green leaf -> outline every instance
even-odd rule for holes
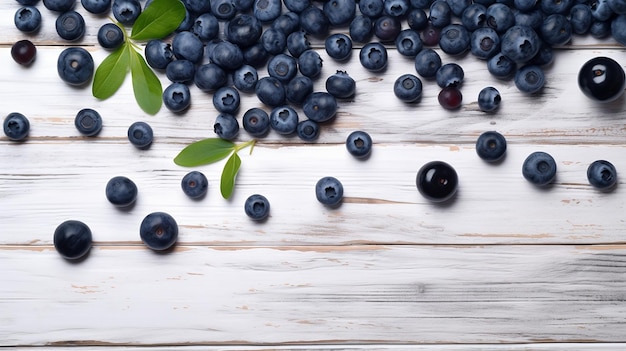
[[[232,153],[236,146],[233,142],[219,138],[208,138],[193,143],[187,146],[175,157],[174,162],[178,165],[188,167],[203,165],[213,163],[223,159]]]
[[[147,64],[141,54],[135,50],[131,50],[131,65],[130,63],[132,77],[133,89],[136,101],[139,105],[146,113],[154,115],[160,110],[162,102],[162,86],[160,81],[153,71]]]
[[[124,81],[130,66],[129,64],[130,58],[130,45],[125,43],[107,56],[98,67],[95,74],[92,86],[92,93],[94,97],[101,99],[106,99],[113,95],[120,87]]]
[[[130,38],[134,40],[141,40],[160,39],[175,31],[185,18],[186,12],[184,4],[179,0],[154,0],[139,16],[133,24]]]
[[[227,161],[222,172],[220,186],[220,190],[223,198],[228,199],[232,194],[234,189],[235,183],[235,179],[241,164],[241,160],[237,153],[233,152],[231,156]]]

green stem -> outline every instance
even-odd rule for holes
[[[256,142],[255,138],[251,140],[240,144],[235,145],[234,152],[238,152],[238,151],[247,147],[250,146],[250,154],[252,154],[253,149]]]

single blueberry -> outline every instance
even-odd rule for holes
[[[116,207],[127,207],[135,203],[138,193],[138,189],[135,183],[130,179],[124,176],[115,176],[106,183],[105,194],[108,201]]]
[[[123,24],[132,24],[137,19],[141,12],[141,3],[137,0],[113,0],[111,11],[113,15],[117,21]]]
[[[256,69],[252,66],[248,65],[243,65],[233,73],[233,84],[239,91],[247,93],[253,93],[255,90],[256,84],[258,80],[258,73]]]
[[[424,45],[424,46],[428,46],[430,47],[438,45],[440,40],[441,28],[433,26],[434,25],[430,24],[421,32],[421,38]]]
[[[411,8],[407,14],[406,20],[408,25],[410,29],[417,31],[421,31],[425,29],[428,25],[428,17],[425,11],[421,8]]]
[[[128,138],[131,144],[132,144],[139,149],[146,149],[152,144],[153,140],[153,131],[150,125],[145,122],[140,121],[132,123],[128,130]]]
[[[452,20],[452,12],[450,7],[447,1],[443,0],[436,0],[430,5],[429,12],[429,20],[432,25],[439,28],[442,28],[450,24]]]
[[[166,70],[166,75],[168,79],[172,82],[177,83],[188,83],[194,80],[195,75],[196,65],[192,62],[188,60],[184,59],[179,59],[171,62],[167,65]]]
[[[540,28],[540,33],[543,40],[550,45],[556,46],[565,44],[569,42],[571,38],[572,28],[570,21],[566,16],[559,14],[552,14],[545,18]]]
[[[302,53],[298,58],[298,67],[301,74],[310,78],[314,78],[320,75],[322,68],[322,63],[323,61],[319,54],[316,50],[310,49]]]
[[[235,114],[239,110],[240,102],[240,96],[238,90],[232,87],[226,86],[217,90],[213,95],[212,101],[215,109],[219,112],[229,114]]]
[[[198,199],[206,195],[208,191],[208,179],[202,172],[198,171],[191,171],[184,175],[181,181],[181,187],[183,192],[189,197],[193,199]]]
[[[416,76],[412,74],[404,74],[397,78],[394,84],[393,92],[396,97],[402,101],[410,103],[418,101],[421,97],[422,93],[422,83],[420,79]]]
[[[214,131],[220,139],[230,140],[234,139],[238,135],[239,131],[239,124],[235,117],[230,114],[220,113],[216,118],[214,125]]]
[[[274,20],[271,26],[276,29],[280,30],[288,36],[290,34],[300,29],[300,18],[298,14],[294,12],[286,12]]]
[[[440,88],[451,87],[457,87],[461,85],[463,81],[464,77],[464,71],[461,66],[455,63],[446,63],[439,68],[436,73],[436,81]]]
[[[349,34],[352,40],[356,42],[364,43],[369,41],[373,34],[373,21],[369,17],[362,15],[357,15],[351,22],[349,28]]]
[[[386,48],[379,42],[371,42],[366,44],[362,47],[360,51],[359,58],[361,65],[368,70],[374,72],[382,71],[387,66],[388,60],[388,56]]]
[[[171,247],[176,243],[178,236],[178,226],[174,218],[169,214],[162,212],[154,212],[147,215],[142,221],[140,225],[140,238],[147,247],[153,250],[160,251],[165,250]]]
[[[430,48],[427,48],[422,50],[416,55],[415,60],[415,68],[418,74],[425,78],[434,78],[436,75],[436,73],[442,64],[441,58],[438,53],[434,50]]]
[[[281,30],[273,28],[267,28],[261,36],[261,42],[265,50],[272,55],[276,55],[283,52],[287,47],[287,36]]]
[[[307,37],[307,33],[303,31],[296,31],[288,35],[287,40],[287,49],[294,58],[298,58],[302,53],[310,49],[311,49],[311,45]]]
[[[172,44],[171,45],[172,51],[176,58],[188,60],[195,64],[200,63],[204,54],[204,45],[198,36],[191,32],[187,31],[183,31],[175,34],[172,40]]]
[[[176,113],[181,112],[185,110],[190,106],[191,102],[191,96],[189,88],[186,84],[180,83],[172,83],[164,90],[162,96],[164,105],[171,111]]]
[[[531,27],[520,25],[514,25],[505,32],[500,38],[502,55],[503,54],[514,61],[523,63],[533,58],[537,53],[540,46],[540,42],[538,34]]]
[[[622,96],[626,87],[626,76],[624,70],[620,64],[613,59],[608,57],[601,56],[595,57],[585,62],[579,71],[578,78],[578,84],[581,90],[587,97],[600,102],[607,102],[612,101]]]
[[[507,79],[513,76],[517,69],[516,63],[513,60],[501,53],[498,53],[493,56],[487,61],[487,67],[490,74],[497,78],[502,79]]]
[[[282,0],[255,0],[253,6],[253,12],[254,16],[262,22],[272,22],[280,16],[282,9]]]
[[[15,62],[21,65],[27,66],[31,64],[35,60],[37,52],[37,48],[30,40],[26,39],[16,41],[11,48],[11,55]]]
[[[113,23],[106,23],[99,28],[97,36],[98,43],[103,47],[107,49],[114,49],[120,46],[124,41],[124,34],[122,29],[117,25]]]
[[[171,45],[170,44],[158,39],[148,40],[144,51],[146,60],[148,65],[152,68],[162,70],[166,69],[167,65],[174,60],[174,55],[171,49]]]
[[[590,29],[593,18],[590,8],[585,4],[578,3],[574,5],[570,10],[570,21],[572,28],[572,33],[581,35],[586,34]]]
[[[480,59],[487,60],[495,55],[500,52],[500,37],[494,29],[489,27],[483,27],[479,28],[472,32],[471,36],[470,45],[470,50],[472,54],[476,57]]]
[[[486,8],[484,5],[477,3],[473,3],[464,10],[461,16],[461,23],[465,26],[468,31],[473,31],[486,26]]]
[[[343,195],[344,191],[342,183],[338,179],[334,177],[327,176],[318,180],[315,186],[315,192],[317,200],[324,205],[331,207],[338,207],[343,199]]]
[[[226,70],[235,70],[241,67],[244,63],[244,58],[243,53],[240,48],[236,45],[227,41],[221,41],[214,46],[210,57],[213,62],[221,67]]]
[[[306,32],[314,36],[319,37],[325,37],[329,30],[330,24],[329,20],[322,10],[316,6],[310,6],[304,10],[300,14],[300,21],[302,29]]]
[[[242,121],[244,129],[249,134],[254,137],[261,137],[266,136],[270,129],[270,122],[268,114],[263,110],[259,108],[251,108],[245,112],[242,118]]]
[[[384,0],[359,0],[358,5],[359,9],[362,14],[370,18],[377,18],[381,16],[384,10]]]
[[[290,135],[296,132],[297,125],[299,121],[299,117],[297,112],[291,106],[286,105],[284,106],[276,107],[271,111],[269,115],[270,125],[273,130],[280,134],[285,135]]]
[[[611,29],[613,23],[624,23],[624,17],[620,15],[616,17],[613,21],[605,21],[593,20],[589,29],[589,34],[593,37],[597,39],[602,39],[607,37],[613,34]],[[617,25],[616,28],[618,32],[624,26]],[[614,37],[615,40],[620,41],[620,37]]]
[[[319,136],[320,132],[320,128],[319,123],[309,119],[307,119],[299,122],[296,131],[298,136],[301,140],[308,141],[312,141],[316,140]]]
[[[244,65],[245,64],[258,68],[262,66],[266,63],[269,56],[270,56],[268,52],[264,49],[262,42],[259,42],[251,46],[247,47],[243,50],[244,61]]]
[[[505,137],[501,134],[495,131],[488,131],[481,134],[478,138],[476,142],[476,152],[480,158],[488,162],[495,162],[501,160],[504,156],[506,152],[507,146]]]
[[[454,86],[450,86],[448,87],[442,88],[438,95],[438,101],[440,105],[446,109],[451,110],[455,110],[461,107],[462,100],[462,96],[461,92],[459,88]]]
[[[257,83],[255,88],[255,92],[259,100],[263,103],[269,106],[274,107],[279,106],[284,104],[285,100],[285,89],[283,84],[277,79],[273,77],[268,76],[260,78]]]
[[[346,71],[337,71],[335,74],[331,75],[327,78],[325,83],[326,91],[337,98],[344,99],[352,97],[355,93],[356,89],[356,83],[353,78],[348,75]]]
[[[14,16],[14,23],[17,29],[23,32],[27,33],[31,33],[37,31],[41,26],[42,21],[42,17],[40,11],[36,7],[32,6],[23,6],[17,10]]]
[[[514,82],[519,91],[530,94],[536,93],[542,89],[545,83],[545,75],[543,71],[540,66],[534,65],[525,65],[518,69],[515,75]]]
[[[399,33],[395,40],[396,47],[399,53],[404,56],[411,57],[415,57],[423,48],[423,44],[420,37],[418,32],[412,29],[406,29]]]
[[[27,137],[30,130],[30,124],[28,119],[23,114],[16,112],[12,112],[7,115],[4,120],[3,125],[3,129],[4,133],[10,140],[17,141],[23,140]]]
[[[386,15],[383,15],[374,21],[373,31],[375,36],[382,42],[390,42],[395,40],[401,30],[401,22],[398,18]]]
[[[80,133],[86,136],[94,136],[98,134],[101,130],[103,124],[101,116],[96,110],[89,108],[82,109],[76,114],[74,122],[75,126]]]
[[[530,154],[525,160],[522,167],[522,171],[523,177],[531,183],[538,186],[545,186],[552,182],[555,179],[557,168],[556,162],[552,156],[544,152],[538,151]]]
[[[55,22],[55,27],[57,32],[60,37],[66,40],[71,41],[77,40],[83,37],[85,33],[85,23],[84,19],[81,14],[75,11],[72,10],[65,12],[58,16]]]
[[[608,0],[596,0],[591,3],[590,8],[592,12],[592,16],[599,21],[608,21],[612,17],[614,13],[610,5]]]
[[[279,80],[284,84],[288,83],[292,79],[297,75],[298,69],[297,60],[292,56],[281,53],[272,57],[269,61],[267,67],[268,72],[269,76],[273,77]]]
[[[207,12],[200,15],[193,21],[192,31],[200,40],[204,41],[208,41],[217,38],[219,33],[219,22],[217,18],[212,14]],[[230,33],[231,26],[229,24],[228,28]]]
[[[440,161],[432,161],[423,165],[419,170],[416,177],[416,185],[419,192],[428,200],[438,203],[448,201],[456,194],[458,186],[458,176],[454,168],[446,162]]]
[[[225,31],[228,41],[241,47],[248,47],[257,43],[261,36],[263,30],[261,22],[254,16],[247,14],[240,14],[228,22],[228,25]],[[215,38],[218,34],[217,32]]]
[[[265,196],[259,194],[255,194],[248,197],[245,202],[244,206],[244,210],[247,216],[253,220],[257,221],[261,221],[266,219],[269,215],[270,208],[270,204],[268,200]]]
[[[331,120],[335,117],[337,110],[337,102],[335,97],[326,92],[312,92],[306,99],[302,107],[304,114],[310,119],[316,122],[320,123]]]
[[[92,246],[92,233],[88,225],[80,221],[74,220],[68,220],[61,223],[55,230],[53,237],[53,241],[56,251],[64,258],[70,260],[74,260],[82,258],[88,253]]]
[[[465,28],[465,27],[459,24],[451,24],[443,28],[442,28],[439,41],[439,45],[442,51],[450,55],[458,55],[462,54],[467,51],[470,47],[470,34]]]
[[[214,16],[220,20],[227,21],[235,17],[237,13],[237,8],[232,0],[211,0],[210,3],[211,8],[211,12]]]
[[[211,92],[216,90],[225,85],[228,79],[226,72],[218,65],[214,63],[207,63],[197,67],[194,77],[194,82],[197,87],[201,90],[205,92]]]
[[[348,35],[341,33],[336,33],[331,35],[325,40],[324,45],[326,53],[332,58],[336,60],[341,61],[348,59],[351,55],[352,51],[352,41]]]
[[[81,0],[81,3],[84,9],[89,12],[95,14],[103,14],[109,11],[111,7],[111,0]]]
[[[48,10],[61,13],[66,12],[73,9],[76,3],[76,0],[43,0],[43,4]]]
[[[367,132],[361,131],[354,131],[347,136],[346,143],[346,147],[349,153],[353,156],[357,158],[364,158],[369,156],[371,152],[373,143],[371,136]]]
[[[356,4],[355,0],[329,0],[322,5],[323,12],[331,26],[340,26],[348,24],[354,17],[356,12]]]
[[[594,187],[600,190],[604,191],[608,191],[613,190],[617,183],[617,172],[615,166],[611,163],[605,160],[597,160],[590,164],[587,170],[587,177],[590,184]]]
[[[77,86],[85,84],[92,78],[94,71],[94,63],[93,58],[88,51],[80,47],[68,47],[62,51],[58,58],[57,65],[57,69],[59,77],[68,84]]]
[[[513,11],[507,5],[497,2],[487,7],[486,14],[486,24],[500,34],[505,32],[515,24],[515,17]]]
[[[501,101],[501,96],[499,92],[496,88],[492,87],[484,87],[479,93],[477,102],[480,110],[484,112],[493,112],[498,108]]]
[[[313,91],[313,84],[312,80],[308,77],[304,76],[297,76],[289,82],[285,88],[285,96],[287,101],[292,104],[299,105],[303,104],[305,100]]]

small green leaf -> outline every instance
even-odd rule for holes
[[[227,161],[222,172],[220,186],[220,190],[223,198],[228,199],[232,194],[234,189],[235,183],[235,179],[241,164],[241,159],[235,151]]]
[[[208,138],[193,143],[187,146],[175,157],[174,162],[178,165],[188,167],[203,165],[213,163],[223,159],[232,153],[235,148],[235,144],[233,142],[219,138]]]
[[[132,77],[133,89],[136,101],[139,105],[146,113],[154,115],[160,110],[162,102],[162,86],[160,81],[153,71],[147,64],[141,54],[135,50],[131,50],[131,65],[130,63]]]
[[[186,12],[184,4],[179,0],[154,0],[139,16],[135,21],[133,25],[130,38],[134,40],[141,40],[160,39],[168,35],[178,28],[186,16]]]
[[[106,99],[112,96],[120,87],[124,81],[130,66],[129,64],[130,58],[130,45],[125,43],[106,57],[98,67],[95,74],[92,86],[92,92],[93,96],[99,99]]]

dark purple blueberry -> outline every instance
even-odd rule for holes
[[[17,10],[14,16],[14,23],[17,29],[23,32],[27,33],[31,33],[37,31],[41,26],[42,21],[42,17],[40,11],[36,7],[32,6],[23,6]]]
[[[394,84],[393,92],[396,97],[402,101],[410,103],[418,101],[421,97],[423,88],[421,80],[416,76],[412,74],[404,74],[397,78]]]
[[[122,176],[115,176],[106,183],[105,194],[108,201],[115,206],[120,208],[127,207],[135,203],[138,193],[138,189],[135,183],[129,178]]]
[[[189,197],[193,199],[198,199],[206,195],[208,191],[208,179],[202,172],[198,171],[191,171],[184,175],[181,181],[181,187],[184,193]]]
[[[611,163],[605,160],[597,160],[590,164],[587,170],[587,177],[590,184],[594,187],[600,190],[605,191],[609,191],[614,189],[617,184],[617,172],[615,166]]]
[[[493,112],[498,108],[501,101],[501,96],[499,92],[496,88],[492,87],[484,87],[479,93],[477,102],[480,110],[484,112]]]
[[[381,71],[386,68],[388,61],[388,56],[386,48],[379,42],[372,42],[365,45],[361,48],[359,58],[361,65],[365,68],[370,71],[375,72]]]
[[[89,227],[83,222],[75,220],[68,220],[61,223],[55,230],[53,240],[55,248],[62,257],[69,260],[76,260],[82,258],[88,253],[92,246],[92,233]]]
[[[626,84],[626,76],[624,70],[620,64],[614,60],[608,57],[596,57],[587,61],[581,68],[578,75],[578,84],[582,92],[588,97],[594,100],[602,102],[612,101],[623,95]]]
[[[462,99],[462,95],[460,89],[456,87],[450,86],[451,87],[446,87],[442,89],[438,95],[438,101],[441,106],[448,110],[455,110],[461,107]]]
[[[488,131],[481,134],[478,138],[476,142],[476,152],[480,158],[488,162],[496,162],[502,159],[506,153],[507,145],[505,137],[501,134],[495,131]]]
[[[267,198],[259,194],[255,194],[248,197],[245,202],[244,207],[244,211],[249,218],[256,221],[262,221],[266,219],[269,215],[270,209],[270,204]]]
[[[338,71],[334,74],[329,76],[326,80],[325,85],[326,91],[337,98],[341,99],[345,99],[354,96],[356,89],[356,83],[353,78],[348,75],[346,71]]]
[[[95,136],[101,131],[103,123],[100,114],[96,110],[89,108],[82,109],[76,114],[74,124],[78,131],[82,134],[86,136]]]
[[[259,108],[251,108],[245,112],[242,118],[242,121],[244,129],[249,134],[254,137],[262,137],[268,134],[270,130],[270,126],[269,115],[263,110]]]
[[[545,186],[552,182],[556,176],[557,166],[553,157],[547,153],[539,151],[530,154],[525,160],[522,167],[522,176],[531,183],[538,186]]]
[[[35,60],[36,56],[37,50],[34,44],[30,40],[24,39],[18,41],[12,45],[11,51],[11,55],[15,62],[19,64],[27,66],[31,64]]]
[[[367,132],[361,131],[355,131],[350,133],[346,139],[346,147],[348,152],[353,156],[357,158],[365,158],[369,156],[371,152],[373,143],[371,136]]]
[[[430,201],[438,203],[444,202],[449,200],[456,194],[458,186],[458,175],[452,166],[442,161],[432,161],[423,165],[419,170],[416,177],[416,186],[421,195]]]
[[[23,140],[27,137],[30,130],[30,124],[28,119],[22,113],[13,112],[8,114],[3,123],[3,130],[5,135],[11,140],[15,141],[19,141]]]
[[[342,183],[338,179],[334,177],[327,176],[319,179],[315,186],[315,192],[317,200],[321,203],[326,206],[333,207],[338,207],[343,199],[343,195],[344,191]]]
[[[162,212],[154,212],[147,215],[142,221],[140,225],[140,236],[143,243],[149,248],[156,251],[160,251],[168,249],[176,243],[178,236],[178,226],[174,218],[169,214]]]
[[[387,42],[394,41],[400,32],[401,30],[401,23],[398,18],[386,15],[383,15],[375,20],[373,30],[375,35],[379,40],[383,42]]]
[[[428,27],[424,29],[421,33],[421,37],[422,41],[425,46],[434,46],[438,45],[440,39],[441,29],[437,27],[430,25]]]

